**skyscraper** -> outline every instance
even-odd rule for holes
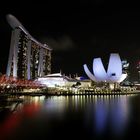
[[[6,74],[7,76],[11,76],[26,79],[34,79],[37,77],[52,73],[51,72],[51,53],[52,49],[45,44],[42,44],[32,37],[19,21],[12,15],[7,15],[7,20],[13,29],[12,32],[10,49],[9,53],[9,57],[8,62]]]

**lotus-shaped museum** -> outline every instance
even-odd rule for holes
[[[119,83],[123,81],[127,76],[127,74],[126,73],[122,73],[122,64],[119,54],[115,53],[111,53],[110,55],[109,62],[107,70],[107,73],[103,65],[101,58],[94,58],[93,61],[93,69],[92,67],[94,75],[90,71],[85,63],[84,66],[83,64],[84,70],[87,75],[92,81],[99,82],[109,82],[113,83],[115,82]]]

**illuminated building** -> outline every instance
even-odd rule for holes
[[[71,78],[67,76],[63,75],[60,73],[52,73],[54,74],[50,74],[40,77],[38,77],[35,81],[39,84],[41,84],[48,87],[71,87],[76,86],[79,82],[80,84],[80,86],[85,87],[89,87],[91,85],[91,81],[87,80],[83,80]]]
[[[138,76],[138,81],[140,81],[140,61],[138,60],[136,67],[137,68]]]
[[[60,73],[53,73],[55,74],[51,74],[41,77],[39,77],[35,80],[41,84],[45,85],[49,87],[64,86],[66,86],[66,84],[69,80],[70,81],[69,77],[65,76]]]
[[[130,78],[130,73],[129,69],[130,71],[129,66],[129,62],[125,59],[123,60],[122,61],[122,69],[123,73],[127,73],[127,77],[126,78],[123,82],[126,82],[124,83],[129,82]]]
[[[99,82],[111,82],[116,83],[114,82],[118,83],[122,82],[127,76],[127,74],[125,73],[123,73],[122,68],[122,64],[119,54],[115,53],[112,53],[110,56],[107,72],[106,71],[103,65],[101,58],[94,58],[93,61],[93,71],[94,75],[90,72],[86,64],[83,65],[84,69],[84,70],[87,75],[92,81]]]
[[[32,37],[29,33],[17,19],[12,15],[7,15],[7,20],[10,25],[13,29],[12,32],[10,49],[9,53],[9,57],[8,62],[6,74],[7,76],[11,76],[26,79],[34,79],[37,77],[38,77],[51,73],[51,51],[52,49],[47,46],[49,45],[43,44],[42,44]]]

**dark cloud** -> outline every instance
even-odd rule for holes
[[[49,38],[46,37],[45,39],[45,37],[41,39],[43,43],[44,42],[48,42],[46,43],[55,51],[70,51],[74,49],[75,47],[75,43],[74,42],[69,36],[63,35],[63,36],[56,38],[58,39],[52,38],[49,37]]]

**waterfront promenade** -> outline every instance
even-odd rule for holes
[[[120,95],[135,94],[139,94],[140,92],[140,90],[138,90],[135,88],[129,88],[113,90],[105,89],[107,90],[102,89],[98,90],[93,88],[62,88],[64,89],[56,88],[49,88],[41,89],[37,88],[39,89],[24,89],[19,91],[19,90],[12,91],[14,90],[11,91],[13,92],[7,91],[0,94],[0,97],[3,97],[3,95],[7,96],[14,95],[29,95],[34,96],[49,95],[47,96],[51,95],[53,96],[62,95]]]

